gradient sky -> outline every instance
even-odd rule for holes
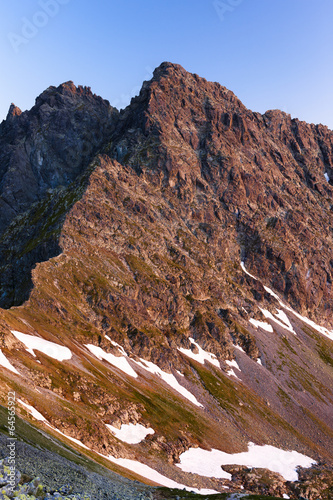
[[[315,123],[322,123],[333,129],[333,0],[192,0],[13,0],[1,3],[0,30],[1,35],[0,122],[6,115],[11,101],[23,110],[31,108],[37,96],[50,85],[57,85],[71,79],[77,85],[86,85],[120,109],[125,107],[133,95],[137,94],[143,81],[151,78],[151,71],[163,61],[179,63],[186,69],[210,80],[217,81],[233,91],[248,108],[262,113],[269,109],[279,108],[300,119]]]

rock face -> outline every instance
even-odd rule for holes
[[[249,110],[226,88],[188,73],[180,66],[164,63],[155,71],[153,81],[145,84],[140,94],[122,114],[111,153],[121,162],[129,165],[139,174],[161,189],[169,197],[177,200],[188,223],[199,222],[207,240],[212,240],[213,224],[234,226],[229,234],[237,244],[242,258],[257,276],[264,278],[295,307],[304,312],[317,313],[329,321],[332,309],[331,288],[332,273],[331,246],[332,204],[332,184],[324,177],[333,178],[333,134],[327,127],[301,122],[278,110],[269,111],[262,115]]]
[[[228,89],[187,72],[178,65],[163,63],[126,109],[119,113],[87,89],[69,83],[43,92],[32,110],[22,113],[13,105],[0,129],[1,219],[0,223],[1,307],[22,306],[0,311],[1,345],[5,355],[25,378],[20,383],[26,402],[36,407],[53,426],[101,454],[140,459],[183,484],[187,479],[173,464],[183,451],[193,446],[222,449],[230,454],[245,450],[249,441],[300,452],[333,463],[332,403],[333,399],[332,346],[332,314],[332,256],[333,132],[321,125],[305,124],[277,110],[260,115],[249,110]],[[9,331],[17,330],[66,345],[73,353],[71,360],[61,364],[40,353],[35,360]],[[276,494],[293,492],[278,477],[259,470],[256,478],[240,467],[235,482],[253,491]],[[134,450],[114,438],[104,425],[109,423],[150,425],[156,432]],[[222,487],[218,481],[200,478],[199,487]],[[3,374],[6,387],[13,383]],[[40,400],[36,389],[46,397]]]
[[[11,105],[6,119],[0,126],[0,260],[5,265],[1,267],[3,277],[0,295],[0,304],[5,307],[20,303],[26,299],[31,285],[30,269],[39,261],[48,259],[60,252],[56,240],[49,241],[45,236],[38,247],[29,252],[24,251],[28,245],[27,235],[21,234],[21,241],[9,241],[14,232],[12,227],[9,232],[9,237],[3,234],[13,220],[15,226],[22,225],[22,217],[28,219],[26,230],[30,226],[29,238],[39,235],[42,229],[38,221],[38,212],[42,211],[44,221],[51,216],[54,207],[46,214],[41,206],[35,205],[48,202],[54,190],[67,187],[83,173],[97,152],[102,149],[114,127],[118,112],[106,101],[92,93],[89,87],[77,87],[71,82],[67,82],[56,88],[51,86],[37,98],[35,106],[29,111],[23,113],[15,105]],[[36,207],[35,212],[29,213],[30,207]],[[68,200],[67,208],[71,207]]]

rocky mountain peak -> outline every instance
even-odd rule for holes
[[[39,107],[45,103],[46,103],[51,107],[67,106],[68,107],[75,105],[75,103],[83,102],[96,103],[96,105],[103,105],[108,108],[112,109],[110,105],[109,101],[103,99],[95,94],[93,94],[90,87],[82,86],[77,86],[71,81],[63,83],[57,87],[51,86],[36,98],[36,107]]]
[[[67,82],[57,87],[50,87],[41,94],[32,108],[21,115],[18,109],[12,105],[7,118],[0,126],[0,254],[4,247],[1,243],[1,237],[12,221],[38,203],[42,203],[48,198],[50,191],[67,187],[85,172],[95,155],[109,140],[118,118],[118,111],[110,106],[109,102],[92,93],[89,87],[76,86],[71,82]],[[23,301],[20,289],[28,290],[31,286],[30,268],[39,260],[45,257],[49,258],[60,250],[55,242],[42,243],[43,250],[35,248],[33,254],[25,258],[24,267],[27,273],[25,277],[2,277],[2,305],[11,305],[14,291],[16,296],[15,303]],[[15,119],[20,115],[20,119]]]
[[[19,116],[23,113],[22,112],[20,108],[18,107],[13,103],[11,103],[6,119],[7,120],[9,120],[14,117]]]
[[[325,265],[314,257],[315,250],[312,246],[307,255],[296,233],[303,223],[305,211],[315,234],[318,227],[323,232],[332,216],[333,135],[327,128],[302,122],[279,110],[271,110],[262,115],[247,109],[232,92],[219,84],[211,82],[185,71],[181,66],[165,62],[155,70],[153,79],[143,85],[142,91],[123,112],[112,142],[111,156],[132,168],[138,174],[161,188],[171,197],[175,196],[186,205],[202,203],[211,196],[215,201],[215,215],[219,211],[236,216],[235,227],[242,254],[255,268],[256,273],[273,281],[281,294],[286,294],[300,310],[318,312],[318,305],[326,303],[325,316],[328,320],[327,300],[333,308],[325,277],[332,275],[329,237],[324,245]],[[310,285],[306,277],[314,264],[317,270]],[[197,211],[187,210],[186,219],[197,217]],[[279,220],[272,235],[269,220]],[[259,231],[255,217],[267,228]],[[199,215],[202,222],[211,223],[205,216]],[[276,273],[281,277],[276,282]],[[266,254],[271,256],[268,263]],[[287,237],[289,245],[284,244]]]

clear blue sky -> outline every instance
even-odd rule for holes
[[[261,112],[278,108],[306,121],[325,124],[333,129],[333,0],[220,0],[218,9],[212,0],[11,0],[1,3],[0,30],[1,38],[0,121],[6,116],[10,103],[14,102],[24,111],[32,106],[36,97],[47,87],[71,80],[76,84],[91,86],[92,90],[120,108],[128,104],[130,95],[137,94],[143,80],[151,78],[151,71],[163,61],[175,62],[209,80],[217,81],[233,91],[248,108]]]

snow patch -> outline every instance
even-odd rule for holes
[[[137,444],[144,440],[148,434],[154,434],[155,431],[151,428],[147,428],[140,424],[128,423],[130,424],[122,424],[120,430],[111,425],[107,424],[106,423],[106,427],[115,435],[115,437],[129,444]]]
[[[231,475],[222,469],[223,465],[233,464],[251,467],[266,468],[283,476],[286,481],[298,481],[298,475],[296,469],[298,466],[309,467],[316,462],[311,458],[294,451],[285,451],[269,445],[260,446],[249,442],[248,451],[234,454],[230,454],[214,449],[210,451],[204,450],[200,448],[191,448],[180,455],[180,464],[175,464],[185,472],[191,472],[204,476],[231,480]]]
[[[92,354],[96,356],[100,360],[105,360],[110,364],[116,367],[128,375],[132,377],[137,378],[138,376],[126,358],[127,354],[123,350],[124,354],[121,356],[115,356],[114,354],[105,352],[102,348],[91,344],[86,344],[85,347],[87,347]]]
[[[258,364],[262,366],[262,363],[261,358],[258,358],[257,361]]]
[[[236,360],[227,360],[225,361],[228,366],[233,367],[240,371],[241,371],[241,370],[237,362],[236,361]]]
[[[158,376],[167,384],[174,390],[181,394],[187,399],[197,406],[202,407],[203,409],[203,404],[199,403],[195,396],[184,387],[180,385],[176,378],[173,374],[166,373],[153,363],[140,358],[140,362],[135,361],[136,364],[145,370],[153,374]]]
[[[8,360],[2,352],[0,348],[0,366],[1,366],[13,372],[14,373],[19,375],[19,373],[16,369]]]
[[[265,286],[264,287],[265,291],[268,293],[280,302],[281,302],[279,296],[269,288]]]
[[[327,172],[326,173],[325,171],[324,176],[327,182],[330,182],[330,178]]]
[[[178,348],[178,350],[187,356],[193,359],[202,364],[204,364],[205,360],[206,360],[217,367],[221,369],[220,364],[215,355],[206,351],[201,348],[199,344],[195,342],[193,338],[189,338],[192,344],[193,344],[197,347],[199,352],[197,354],[193,353],[191,349]]]
[[[247,271],[245,267],[245,263],[242,261],[240,265],[241,265],[241,267],[245,273],[255,280],[257,281],[257,278],[255,277]]]
[[[284,323],[289,329],[295,333],[288,317],[285,313],[285,312],[279,309],[277,309],[278,313],[275,313],[274,316],[276,317]]]
[[[50,425],[50,424],[43,415],[39,412],[32,406],[26,403],[19,399],[18,398],[18,402],[27,409],[32,416],[36,419],[45,423],[48,427],[57,432],[66,438],[88,450],[90,449],[80,441],[70,436],[66,435],[62,432],[56,428]]]
[[[127,356],[127,354],[124,349],[121,345],[114,341],[107,335],[105,335],[105,338],[110,341],[113,346],[118,348],[118,349],[122,354],[123,356]]]
[[[229,367],[233,367],[237,369],[237,370],[241,372],[241,370],[236,360],[231,360],[233,361],[226,360],[225,362]],[[227,375],[232,376],[240,380],[238,376],[236,374],[232,368],[227,372]]]
[[[105,336],[115,347],[116,345],[122,354],[122,356],[115,356],[114,354],[105,352],[103,349],[97,346],[89,344],[84,345],[86,346],[94,356],[101,360],[105,360],[125,373],[137,379],[138,375],[134,370],[126,358],[127,354],[122,347],[107,336]],[[186,388],[181,385],[173,374],[166,373],[153,363],[140,358],[140,362],[132,360],[133,363],[147,371],[159,377],[174,390],[178,392],[197,406],[204,407],[198,401],[193,394],[189,392]]]
[[[286,311],[290,311],[292,313],[299,319],[305,323],[325,336],[333,340],[333,331],[326,329],[326,328],[316,324],[316,323],[306,317],[301,315],[294,310],[290,307],[288,305],[284,304],[277,294],[275,294],[272,290],[267,287],[264,287],[267,292],[271,294],[274,298],[276,298],[282,308],[283,307]]]
[[[47,422],[44,416],[39,412],[32,406],[24,402],[20,399],[18,399],[18,402],[27,409],[32,416],[36,419],[40,421]]]
[[[234,348],[238,350],[239,350],[245,354],[246,354],[246,353],[242,347],[236,344],[234,344]]]
[[[58,429],[52,426],[47,422],[45,422],[49,427],[57,432],[66,438],[71,441],[88,450],[90,450],[90,448],[89,448],[80,441],[70,436],[66,435]]]
[[[280,322],[278,318],[267,310],[263,309],[260,309],[266,318],[270,319],[276,323],[283,328],[289,331],[295,335],[296,335],[296,333],[292,327],[290,323],[289,322],[290,326],[288,326],[284,323]]]
[[[238,379],[239,380],[241,380],[236,374],[233,369],[229,369],[231,370],[228,370],[227,374],[228,376],[232,376]]]
[[[268,287],[264,286],[265,291],[275,298],[284,309],[291,312],[299,319],[305,323],[325,336],[333,340],[333,331],[319,325],[314,322],[306,317],[302,316],[287,305],[283,303],[279,296]],[[245,267],[244,262],[241,262],[241,266],[245,273],[251,276],[253,279],[258,279],[248,273]],[[280,323],[280,325],[287,329],[295,334],[295,333],[290,324],[289,320],[287,321],[289,322],[288,326],[285,326]],[[279,317],[279,313],[275,316]],[[274,318],[273,316],[274,321],[278,321]],[[281,320],[281,314],[280,317]]]
[[[320,333],[329,338],[333,341],[333,331],[331,330],[326,329],[326,328],[316,324],[316,323],[306,317],[303,316],[299,314],[291,308],[287,306],[286,306],[281,303],[282,307],[283,307],[291,312],[299,319]]]
[[[182,484],[176,482],[164,476],[155,470],[144,464],[140,462],[134,460],[122,458],[115,458],[112,456],[108,456],[107,459],[112,462],[131,471],[136,473],[143,477],[148,479],[162,486],[170,488],[185,489],[189,491],[204,495],[216,494],[220,492],[208,489],[199,489],[186,486]]]
[[[271,325],[268,323],[259,321],[252,318],[249,321],[251,324],[257,328],[260,328],[268,332],[273,333],[273,329]]]
[[[53,342],[48,341],[40,337],[35,336],[26,334],[16,331],[12,331],[13,335],[21,342],[26,346],[26,350],[35,357],[36,357],[34,350],[40,351],[46,355],[61,362],[62,361],[71,359],[72,353],[69,348],[60,345]]]

